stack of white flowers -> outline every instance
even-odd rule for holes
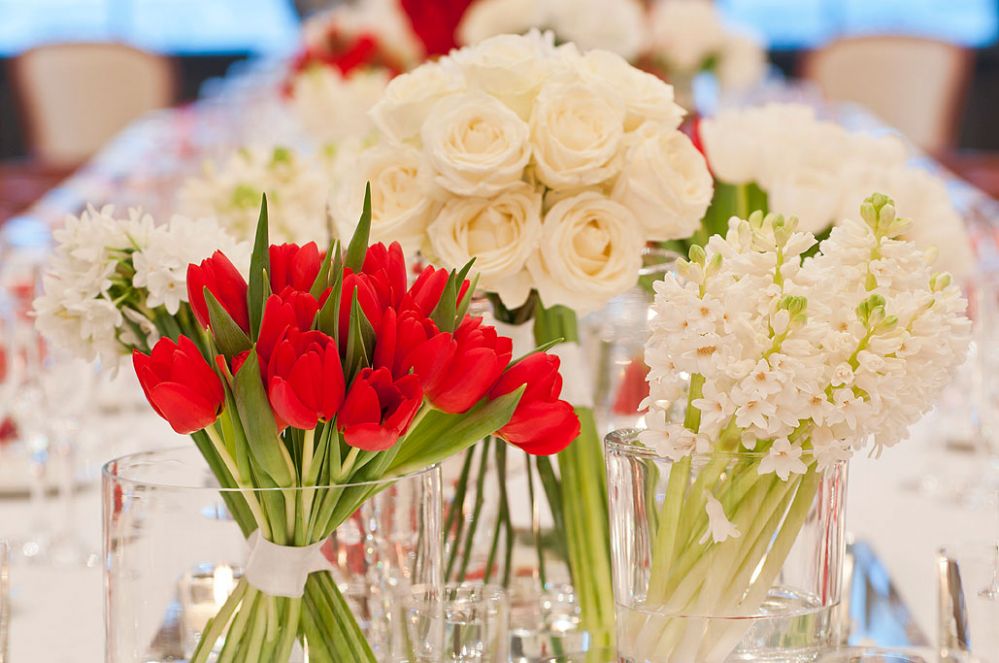
[[[883,191],[894,199],[899,213],[913,219],[904,236],[926,249],[936,249],[939,254],[938,266],[960,277],[966,276],[974,263],[970,240],[963,222],[953,206],[943,182],[927,172],[907,165],[907,149],[899,139],[889,135],[877,136],[852,132],[837,124],[817,119],[812,108],[794,104],[772,104],[764,106],[724,111],[700,123],[700,132],[708,160],[717,179],[728,184],[756,184],[767,193],[770,211],[797,214],[802,230],[818,234],[831,224],[852,215],[856,202],[872,190]]]
[[[294,74],[290,82],[290,102],[296,115],[309,135],[320,144],[337,143],[351,137],[362,137],[374,130],[367,113],[381,96],[395,72],[385,65],[390,61],[398,68],[408,68],[423,59],[423,48],[412,32],[407,19],[396,0],[367,0],[358,3],[346,4],[311,17],[303,26],[303,39],[307,53],[323,54],[332,35],[347,43],[362,37],[371,37],[377,41],[377,48],[383,52],[381,67],[369,62],[353,63],[348,73],[321,58],[308,64]]]
[[[552,35],[533,32],[525,36],[504,35],[492,38],[394,79],[372,114],[385,139],[370,151],[348,157],[330,207],[340,235],[345,237],[356,221],[364,181],[371,181],[373,194],[372,239],[401,239],[444,267],[459,267],[475,256],[480,288],[497,293],[509,309],[523,304],[534,288],[546,307],[560,304],[586,313],[635,284],[645,241],[687,237],[695,231],[712,197],[712,182],[703,158],[686,136],[677,130],[684,111],[674,104],[670,86],[628,64],[620,56],[601,50],[582,55],[573,45],[554,47]]]
[[[214,218],[235,237],[249,240],[252,236],[259,216],[262,193],[267,195],[271,237],[278,242],[325,242],[330,232],[325,226],[327,198],[330,190],[331,170],[325,159],[296,153],[287,148],[279,147],[274,149],[244,148],[233,154],[220,166],[210,161],[205,163],[201,177],[191,177],[179,190],[177,203],[179,212],[185,216]]]
[[[616,0],[610,3],[603,0],[477,0],[468,7],[456,34],[462,45],[473,45],[493,36],[504,34],[523,34],[534,28],[551,29],[561,41],[571,41],[583,50],[600,49],[614,52],[629,60],[636,58],[646,46],[647,34],[644,8],[639,0]]]
[[[908,221],[897,218],[890,199],[876,194],[862,204],[862,221],[849,220],[834,229],[816,257],[801,261],[801,255],[816,243],[813,235],[798,230],[796,220],[756,213],[747,221],[733,218],[726,236],[712,236],[704,250],[694,247],[691,260],[656,286],[655,317],[646,353],[651,391],[648,430],[641,435],[643,443],[676,460],[695,451],[734,450],[731,445],[767,452],[758,473],[775,473],[783,479],[805,472],[812,458],[820,469],[846,458],[872,438],[877,451],[904,438],[908,427],[931,406],[966,353],[970,330],[965,301],[947,274],[933,274],[924,252],[911,242],[900,240]],[[674,401],[699,411],[699,427],[686,427],[668,412]],[[692,376],[686,385],[679,376]]]
[[[650,20],[649,52],[657,68],[663,70],[667,76],[689,77],[708,69],[714,71],[722,88],[743,90],[757,83],[765,73],[766,53],[760,41],[747,32],[727,26],[712,0],[659,0],[653,7]]]
[[[161,307],[169,316],[177,313],[181,302],[187,301],[186,272],[188,264],[199,262],[217,250],[223,251],[239,265],[248,264],[249,244],[238,242],[211,220],[196,220],[175,216],[165,225],[156,225],[151,216],[138,210],[130,210],[127,218],[115,218],[113,205],[98,210],[90,207],[78,217],[68,216],[63,227],[54,231],[55,248],[43,278],[44,293],[34,304],[38,330],[55,344],[89,360],[99,358],[108,366],[114,366],[129,345],[141,345],[144,338],[155,333],[149,326]]]

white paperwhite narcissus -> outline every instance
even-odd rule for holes
[[[721,543],[730,538],[737,538],[741,536],[741,531],[725,516],[723,504],[709,492],[705,492],[705,510],[708,517],[708,529],[698,542],[703,545],[710,540],[714,543]]]
[[[584,312],[598,308],[636,284],[643,246],[650,240],[687,237],[696,230],[712,194],[712,182],[704,160],[678,130],[683,115],[668,84],[632,66],[615,53],[596,50],[583,54],[571,44],[555,46],[553,34],[533,31],[525,35],[499,35],[422,66],[394,80],[372,114],[383,134],[377,147],[367,147],[389,161],[393,153],[401,164],[417,162],[422,196],[436,203],[422,246],[428,259],[448,269],[460,268],[474,256],[483,288],[497,293],[507,307],[516,308],[535,290],[546,305],[562,304]],[[384,196],[416,200],[408,186],[398,193],[386,192]],[[336,178],[334,201],[343,184],[351,175]]]
[[[727,235],[714,237],[656,286],[655,316],[645,354],[652,394],[673,394],[685,388],[682,374],[695,375],[698,391],[687,404],[701,412],[697,435],[730,451],[733,439],[763,454],[757,471],[785,479],[804,472],[813,461],[822,470],[844,459],[872,439],[878,450],[904,439],[907,428],[929,409],[966,352],[970,330],[965,301],[947,274],[934,274],[922,249],[904,238],[911,223],[896,217],[891,199],[875,194],[861,208],[862,221],[849,220],[834,228],[816,256],[802,261],[801,255],[816,243],[812,234],[799,231],[796,220],[756,213],[748,220],[732,219]],[[650,398],[649,429],[640,440],[654,450],[680,437],[666,407]]]
[[[714,174],[720,181],[731,184],[755,183],[768,194],[768,206],[771,211],[797,215],[802,230],[819,234],[830,225],[852,216],[857,200],[872,190],[883,191],[894,199],[899,213],[913,220],[903,235],[925,248],[935,250],[937,269],[944,269],[961,278],[967,277],[973,263],[970,240],[962,219],[954,207],[942,180],[929,172],[907,164],[907,148],[895,136],[854,133],[835,123],[819,120],[808,107],[792,104],[773,104],[761,107],[724,111],[701,122],[700,130],[706,156]]]
[[[272,239],[278,242],[298,242],[317,241],[324,245],[329,235],[325,222],[327,201],[331,184],[329,165],[321,159],[300,154],[283,147],[268,149],[248,147],[236,152],[220,165],[210,162],[205,163],[202,175],[190,178],[182,186],[178,194],[178,211],[183,215],[196,218],[215,218],[223,228],[239,239],[251,239],[258,219],[263,194],[267,194],[270,232]]]
[[[193,220],[181,217],[173,217],[168,224],[157,226],[150,215],[131,209],[126,217],[116,217],[114,207],[106,206],[98,210],[90,206],[78,217],[68,217],[64,225],[53,233],[56,247],[48,262],[43,279],[43,294],[34,303],[37,328],[50,342],[75,356],[90,360],[98,358],[107,366],[116,366],[128,343],[137,340],[130,324],[149,325],[147,317],[130,314],[126,304],[124,316],[114,299],[126,296],[149,311],[162,307],[170,314],[176,314],[181,302],[187,302],[186,270],[189,263],[202,261],[216,250],[223,250],[235,260],[249,255],[249,245],[237,241],[211,220]],[[120,270],[130,275],[134,291],[122,292]]]

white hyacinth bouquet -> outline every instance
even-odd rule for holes
[[[853,452],[871,443],[875,455],[905,438],[908,427],[929,409],[965,355],[971,332],[964,299],[947,274],[933,274],[926,254],[913,243],[901,239],[909,222],[897,217],[891,199],[877,193],[863,202],[860,221],[848,220],[833,229],[814,257],[801,258],[817,242],[810,233],[799,231],[796,219],[756,212],[747,220],[732,218],[727,234],[712,236],[704,248],[696,247],[673,275],[656,284],[655,316],[646,352],[651,393],[646,428],[638,439],[658,456],[673,460],[658,523],[644,607],[619,626],[619,644],[632,661],[723,661],[749,627],[736,621],[712,624],[709,618],[756,614],[771,589],[815,500],[822,474],[850,458]],[[706,619],[685,621],[674,616],[696,614]]]

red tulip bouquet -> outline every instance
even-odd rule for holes
[[[129,336],[135,370],[149,403],[178,433],[190,435],[222,487],[248,489],[223,491],[228,507],[255,551],[259,545],[279,549],[317,547],[364,502],[389,479],[433,465],[492,434],[535,455],[557,452],[577,436],[580,426],[571,406],[559,398],[558,358],[539,352],[514,360],[511,340],[466,312],[473,284],[466,280],[471,264],[459,270],[425,269],[410,287],[400,245],[368,244],[371,205],[367,196],[358,229],[345,251],[335,242],[324,255],[315,244],[268,246],[266,203],[262,209],[247,279],[222,251],[187,267],[187,299],[173,316],[155,315],[162,337],[154,343]],[[223,659],[288,661],[296,639],[306,641],[311,662],[375,661],[372,651],[328,570],[308,574],[303,592],[267,593],[244,574],[216,616],[206,626],[191,662],[206,662],[224,636]]]

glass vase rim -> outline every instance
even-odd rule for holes
[[[675,459],[659,454],[655,450],[641,444],[638,439],[639,433],[648,429],[633,427],[614,430],[604,436],[604,444],[607,450],[620,452],[628,455],[672,463],[679,462],[680,458]],[[761,460],[770,454],[766,451],[759,451],[747,449],[741,446],[736,450],[725,450],[713,449],[701,452],[695,451],[684,457],[694,459],[701,458],[708,459],[727,458],[733,460]],[[830,464],[830,468],[848,464],[848,460],[840,460]],[[806,450],[805,454],[811,455],[810,450]]]
[[[680,252],[670,249],[659,247],[653,247],[645,246],[642,251],[642,265],[639,270],[639,276],[649,276],[667,273],[676,261],[684,257]],[[652,260],[646,265],[646,260]]]
[[[141,479],[115,474],[111,470],[113,465],[126,461],[133,462],[144,457],[154,458],[160,456],[162,461],[169,460],[168,454],[181,453],[195,453],[204,464],[203,469],[207,475],[211,475],[211,469],[196,447],[184,445],[182,446],[164,447],[125,454],[109,460],[101,466],[101,476],[103,480],[121,485],[140,486],[162,490],[169,490],[189,492],[200,491],[215,493],[264,493],[272,491],[281,492],[311,490],[328,490],[336,488],[344,489],[354,487],[389,485],[406,480],[430,476],[439,470],[441,463],[436,463],[421,469],[390,477],[363,481],[354,481],[330,485],[279,487],[232,487],[196,485],[191,482],[184,483]]]

